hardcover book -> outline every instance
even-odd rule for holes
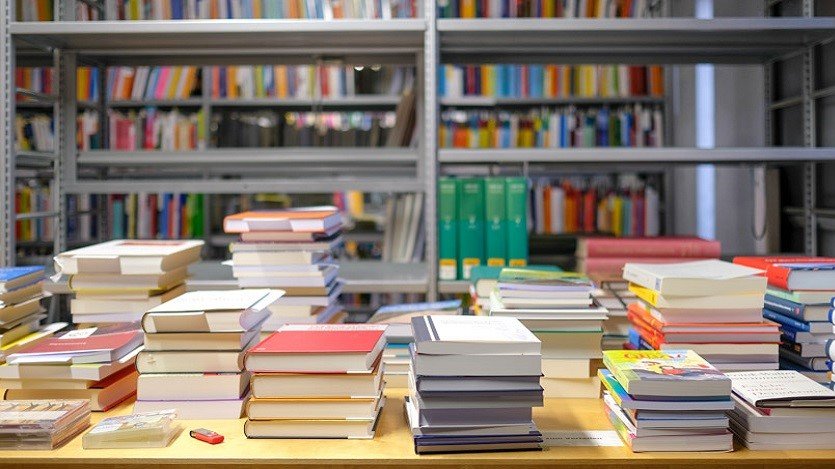
[[[44,267],[40,266],[22,266],[20,267],[6,267],[0,268],[0,293],[6,293],[42,279],[44,275]]]
[[[764,270],[769,284],[776,287],[787,290],[831,290],[835,280],[835,258],[827,257],[752,257],[734,257],[734,263]]]
[[[762,294],[766,287],[765,279],[758,276],[763,271],[715,259],[667,264],[650,264],[628,263],[624,266],[623,278],[630,282],[663,295],[674,296],[714,296],[756,292]]]
[[[341,224],[341,216],[335,207],[325,206],[321,207],[308,207],[297,209],[274,210],[268,211],[251,211],[230,215],[224,218],[224,231],[228,233],[242,233],[254,231],[281,231],[304,232],[324,232]]]
[[[82,273],[105,273],[127,275],[146,275],[161,274],[199,260],[201,250],[204,244],[203,240],[114,240],[61,253],[54,258],[60,273],[71,275]]]

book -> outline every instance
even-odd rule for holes
[[[647,264],[627,263],[624,267],[623,278],[646,289],[653,290],[658,294],[666,296],[710,296],[731,295],[739,293],[760,293],[765,291],[767,281],[758,275],[763,271],[715,259],[708,260],[665,264]]]
[[[237,420],[243,415],[245,403],[249,400],[249,395],[236,399],[208,400],[147,400],[137,399],[133,407],[133,413],[160,412],[175,409],[179,420],[215,420],[219,419],[232,420]]]
[[[6,292],[0,293],[0,304],[7,305],[17,304],[36,297],[40,296],[43,290],[43,281],[35,281],[35,282],[12,289]]]
[[[192,372],[215,373],[237,373],[244,370],[244,360],[246,351],[257,343],[258,338],[254,335],[251,342],[245,345],[242,350],[220,351],[207,352],[198,350],[192,351],[148,351],[144,350],[137,355],[136,362],[136,368],[141,373],[185,373]]]
[[[657,308],[686,309],[706,309],[721,305],[721,308],[736,309],[762,308],[764,304],[763,293],[750,293],[696,296],[665,296],[654,290],[630,283],[628,289],[640,299]]]
[[[314,438],[369,439],[373,438],[379,418],[379,414],[375,419],[333,419],[329,420],[321,419],[295,419],[273,420],[246,420],[244,427],[244,432],[247,438]]]
[[[135,316],[134,321],[124,321],[129,322],[139,321],[145,312],[163,303],[179,296],[186,292],[186,285],[182,284],[167,291],[157,294],[146,295],[144,291],[137,295],[130,294],[108,295],[93,295],[77,294],[70,301],[70,310],[74,319],[80,316],[92,316],[94,320],[89,322],[104,322],[94,318],[99,315],[130,315],[131,320]],[[80,324],[84,321],[75,320]]]
[[[89,388],[83,389],[30,388],[12,389],[5,390],[4,399],[9,400],[65,399],[87,399],[90,403],[90,411],[106,411],[129,398],[136,392],[137,374],[133,368],[125,368],[93,384]]]
[[[634,397],[643,396],[717,397],[730,395],[732,382],[727,377],[693,351],[685,350],[669,350],[665,351],[645,350],[640,351],[622,350],[609,350],[603,352],[604,363],[627,392]]]
[[[835,258],[819,257],[800,257],[734,257],[734,263],[759,269],[764,271],[770,285],[787,290],[829,290],[835,279]]]
[[[438,185],[438,252],[439,260],[438,273],[440,280],[456,280],[458,273],[458,200],[458,186],[455,179],[449,178],[439,178]]]
[[[584,258],[644,258],[718,258],[721,254],[721,245],[720,241],[707,240],[695,237],[620,237],[616,238],[600,237],[581,237],[577,243],[576,256]]]
[[[835,391],[819,385],[812,380],[793,370],[775,370],[771,371],[734,372],[726,374],[732,383],[733,393],[752,406],[767,408],[823,407],[828,408],[835,407]]]
[[[602,369],[597,372],[600,382],[608,393],[621,408],[628,411],[659,411],[682,412],[705,411],[723,411],[733,409],[735,405],[731,399],[707,400],[664,400],[636,399],[631,396],[609,370]]]
[[[485,264],[484,211],[484,180],[475,178],[457,179],[458,189],[458,261],[459,267],[458,278],[463,279],[469,279],[471,267]]]
[[[508,244],[507,240],[506,219],[506,183],[504,178],[485,178],[484,183],[485,213],[485,252],[486,266],[506,266]]]
[[[363,372],[339,373],[257,373],[252,376],[251,385],[253,397],[258,398],[334,398],[373,397],[378,396],[383,383],[384,367],[383,363],[378,363],[370,370]]]
[[[246,360],[246,370],[258,372],[348,372],[369,370],[374,366],[385,345],[385,326],[375,325],[340,325],[318,324],[316,325],[285,325],[249,351]]]
[[[188,270],[186,265],[161,274],[141,275],[121,276],[110,274],[95,274],[91,273],[71,275],[68,279],[68,287],[75,292],[90,295],[97,295],[118,294],[126,290],[137,290],[148,291],[150,295],[159,294],[184,283],[188,275]]]
[[[182,429],[180,425],[175,422],[176,412],[172,410],[158,412],[136,413],[130,415],[109,417],[98,422],[82,439],[82,448],[87,449],[126,448],[148,448],[165,447],[169,445]]]
[[[458,354],[484,355],[495,354],[529,354],[538,355],[541,351],[541,343],[518,319],[512,318],[475,316],[425,316],[411,319],[415,339],[414,344],[417,354],[443,355]]]
[[[7,293],[17,289],[42,280],[44,276],[44,268],[41,266],[23,266],[19,267],[6,267],[0,268],[0,293]]]
[[[835,290],[787,290],[769,285],[767,289],[767,295],[773,298],[779,298],[799,304],[812,305],[818,305],[829,304],[835,296]]]
[[[809,304],[796,302],[783,297],[772,295],[770,289],[765,296],[765,305],[767,309],[781,314],[802,322],[832,322],[832,307],[829,303],[815,304]]]
[[[583,274],[572,272],[554,271],[526,268],[504,268],[499,275],[497,286],[504,296],[513,296],[516,290],[528,290],[535,291],[538,297],[544,296],[553,291],[566,292],[576,292],[580,293],[579,297],[587,297],[595,287],[592,281]]]
[[[144,345],[144,351],[241,351],[259,335],[258,327],[247,331],[239,332],[184,332],[150,333],[145,334]]]
[[[226,399],[235,400],[243,396],[248,387],[250,376],[249,372],[231,373],[172,373],[144,373],[139,376],[136,392],[144,401],[188,400],[222,400]]]
[[[315,419],[333,419],[337,420],[364,419],[375,419],[385,400],[381,393],[373,397],[331,398],[312,398],[308,397],[292,398],[272,398],[264,399],[254,398],[249,401],[246,408],[247,415],[249,420]]]
[[[127,275],[161,274],[198,260],[204,241],[196,240],[171,241],[167,240],[115,240],[61,253],[54,258],[60,272],[70,275],[82,273],[105,273]]]
[[[279,290],[242,290],[238,291],[201,291],[189,292],[149,310],[142,319],[143,329],[149,333],[172,332],[245,332],[264,322],[270,315],[268,308],[284,294]]]
[[[465,355],[432,355],[424,353],[418,353],[411,345],[412,371],[418,376],[529,376],[534,375],[538,376],[542,375],[541,363],[542,355],[529,353],[523,355],[505,354],[478,354],[472,353]]]
[[[309,207],[309,208],[251,212],[244,212],[224,217],[224,231],[228,233],[242,233],[252,231],[325,232],[341,224],[341,217],[335,207]]]
[[[23,348],[8,356],[6,360],[8,364],[16,365],[29,364],[79,364],[109,362],[114,362],[124,357],[141,346],[143,340],[141,331],[130,326],[125,327],[121,326],[96,328],[96,327],[68,331]]]
[[[830,321],[822,322],[811,322],[798,320],[767,308],[763,309],[763,317],[782,325],[787,326],[798,332],[800,331],[807,332],[814,334],[835,334],[835,325]]]
[[[507,178],[505,191],[506,199],[505,209],[506,213],[507,247],[507,260],[506,265],[510,267],[522,267],[528,265],[528,231],[527,227],[528,221],[528,184],[526,178]]]

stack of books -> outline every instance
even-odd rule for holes
[[[736,257],[734,263],[764,270],[768,282],[763,313],[765,318],[778,324],[781,333],[780,360],[780,369],[794,370],[821,384],[831,385],[831,364],[827,348],[834,340],[832,299],[835,295],[835,258],[809,257],[776,258],[758,257]]]
[[[412,360],[408,395],[405,400],[406,413],[413,436],[415,453],[518,450],[540,450],[543,439],[532,420],[532,408],[543,406],[543,390],[539,383],[541,372],[541,342],[515,318],[475,316],[425,316],[411,319],[415,342],[411,348]]]
[[[435,315],[461,315],[461,299],[444,301],[423,303],[395,304],[381,307],[369,318],[368,323],[386,325],[386,347],[383,353],[384,375],[385,387],[390,388],[407,388],[411,360],[409,350],[410,344],[414,343],[414,337],[412,333],[411,321],[412,317]]]
[[[12,267],[0,268],[0,360],[4,353],[3,348],[39,330],[40,322],[44,318],[43,311],[40,301],[43,297],[42,291],[44,275],[44,269],[41,265],[31,267]]]
[[[147,412],[175,409],[179,417],[185,419],[236,419],[241,417],[245,405],[249,398],[249,374],[244,370],[243,363],[246,352],[258,342],[261,327],[270,315],[268,307],[280,297],[283,292],[261,289],[232,291],[202,291],[190,292],[150,310],[143,318],[142,325],[145,332],[145,348],[136,359],[139,374],[135,412]]]
[[[140,320],[146,311],[184,293],[189,264],[199,261],[204,242],[200,240],[115,240],[61,253],[55,257],[58,272],[69,276],[68,283],[75,295],[70,306],[73,322],[99,324],[104,323],[135,322]]]
[[[647,264],[627,263],[622,277],[630,282],[629,288],[640,300],[628,306],[628,318],[632,325],[627,348],[634,349],[679,350],[686,349],[693,350],[722,371],[747,371],[777,369],[780,336],[777,324],[762,319],[766,281],[761,270],[718,260],[705,260],[671,264]]]
[[[596,374],[601,354],[602,323],[607,317],[607,310],[596,303],[593,299],[594,284],[584,275],[571,272],[548,272],[539,270],[506,268],[500,274],[497,286],[491,296],[490,315],[494,317],[515,317],[541,341],[542,368],[544,376],[541,382],[544,389],[545,397],[578,397],[593,398],[598,397],[600,384]]]
[[[637,300],[635,295],[628,290],[628,282],[603,279],[598,280],[593,278],[599,287],[592,294],[598,304],[607,309],[607,318],[603,324],[603,336],[601,346],[603,350],[619,350],[623,348],[623,344],[627,342],[631,325],[627,316],[627,305]]]
[[[252,373],[252,398],[247,406],[247,420],[244,429],[247,438],[373,438],[381,410],[384,404],[382,352],[385,346],[384,325],[285,325],[251,350],[246,356],[246,369]]]
[[[635,452],[660,451],[733,451],[733,435],[728,429],[729,421],[725,412],[733,408],[731,380],[691,350],[647,351],[612,350],[604,352],[604,363],[607,369],[598,371],[604,386],[604,401],[608,418],[626,444]]]
[[[262,328],[265,336],[287,323],[306,324],[327,323],[340,318],[341,304],[337,301],[343,285],[337,278],[339,268],[333,255],[343,244],[341,233],[342,221],[339,213],[334,207],[326,206],[269,211],[245,212],[227,216],[224,220],[224,229],[226,233],[240,234],[240,240],[230,244],[232,273],[241,288],[278,288],[284,290],[285,295],[270,307],[272,314]]]
[[[81,433],[90,425],[90,407],[88,402],[83,400],[20,400],[16,401],[0,401],[0,450],[21,450],[26,449],[51,450],[57,448]]]
[[[24,347],[8,356],[5,364],[0,365],[0,389],[6,389],[4,398],[8,400],[21,399],[87,399],[90,403],[90,409],[94,411],[105,411],[134,395],[136,391],[137,375],[134,364],[143,342],[142,331],[132,324],[104,326],[72,330]]]
[[[623,267],[628,263],[656,264],[681,262],[719,258],[721,254],[721,245],[720,241],[706,240],[697,237],[653,236],[639,236],[631,238],[597,237],[586,237],[578,239],[575,255],[577,259],[578,269],[588,275],[617,279],[621,278]],[[655,216],[655,230],[646,230],[649,235],[658,233],[658,195],[656,191],[655,196],[656,213],[652,214],[647,209],[643,215],[648,225],[650,216]],[[593,213],[595,208],[591,207],[584,212]],[[627,235],[631,234],[631,229],[622,232]],[[627,215],[630,210],[623,210]]]
[[[753,450],[792,450],[835,449],[835,392],[819,385],[812,380],[793,370],[745,372],[727,373],[732,383],[735,408],[729,412],[731,429],[746,447]]]

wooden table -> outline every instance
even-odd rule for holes
[[[513,468],[554,467],[620,468],[625,467],[688,469],[697,467],[738,468],[761,468],[778,467],[782,469],[835,468],[835,451],[751,451],[738,447],[734,453],[651,453],[633,454],[625,447],[562,447],[530,452],[478,453],[418,456],[414,453],[402,406],[402,394],[394,392],[388,399],[374,440],[249,440],[243,436],[243,420],[184,421],[184,432],[167,448],[155,449],[83,450],[80,436],[55,451],[0,451],[0,469],[23,467],[39,469],[57,467],[68,469],[152,467],[169,468],[191,466],[264,468],[269,467],[327,467],[332,469],[380,467],[436,468],[467,467]],[[535,420],[541,430],[612,430],[603,411],[602,401],[593,399],[548,399],[544,408],[535,409]],[[226,441],[215,447],[191,438],[185,432],[196,427],[205,427],[225,435]],[[106,414],[93,413],[94,423],[107,415],[130,413],[133,404],[126,404]]]

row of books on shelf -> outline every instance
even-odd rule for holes
[[[664,97],[664,75],[662,66],[610,65],[532,65],[499,64],[497,65],[444,65],[439,69],[438,92],[439,96],[452,98],[466,96],[475,96],[505,98],[633,97],[642,96]]]
[[[45,114],[19,114],[15,116],[15,145],[18,150],[31,150],[45,152],[49,152],[54,150],[54,126],[52,117]]]
[[[660,232],[660,201],[658,191],[637,178],[631,179],[632,184],[614,185],[609,177],[598,178],[566,178],[559,180],[537,180],[532,187],[532,231],[537,234],[610,233],[616,236],[657,236]]]
[[[205,142],[204,133],[206,127],[202,111],[186,114],[177,110],[161,111],[156,108],[151,107],[136,111],[131,110],[125,113],[112,110],[108,112],[108,134],[109,149],[114,150],[181,150],[202,148]],[[83,148],[92,147],[92,142],[87,141],[82,144]],[[91,123],[91,128],[96,128],[95,123]]]
[[[659,107],[636,105],[613,107],[580,107],[545,108],[528,111],[467,111],[450,109],[441,113],[441,123],[439,129],[439,147],[444,148],[581,148],[604,147],[660,147],[664,145],[664,115]]]
[[[172,0],[156,2],[148,2],[140,0],[108,0],[104,2],[105,9],[104,20],[173,20],[196,19],[321,19],[325,20],[342,19],[377,19],[410,18],[415,17],[418,6],[414,2],[403,0],[342,0],[335,2],[327,0],[240,0],[236,1],[220,0]]]
[[[167,66],[153,67],[141,66],[136,68],[130,67],[111,67],[107,69],[107,85],[106,96],[112,100],[130,100],[139,101],[144,99],[148,100],[185,99],[191,97],[200,87],[200,68],[193,66]]]
[[[176,239],[203,238],[205,234],[205,211],[203,194],[154,193],[139,193],[135,194],[111,194],[107,196],[107,214],[106,237],[114,239]]]
[[[49,212],[55,209],[51,195],[55,180],[50,180],[47,185],[40,185],[18,182],[15,191],[15,213]],[[54,231],[54,217],[39,217],[37,218],[16,221],[15,228],[15,240],[26,242],[48,240],[53,239]]]
[[[652,0],[525,0],[521,1],[501,0],[438,0],[438,18],[639,18],[657,15],[658,4]]]
[[[439,269],[439,278],[443,280],[469,279],[473,267],[482,265],[495,266],[523,266],[527,264],[528,249],[527,230],[528,208],[528,181],[523,178],[441,178],[438,183]]]

